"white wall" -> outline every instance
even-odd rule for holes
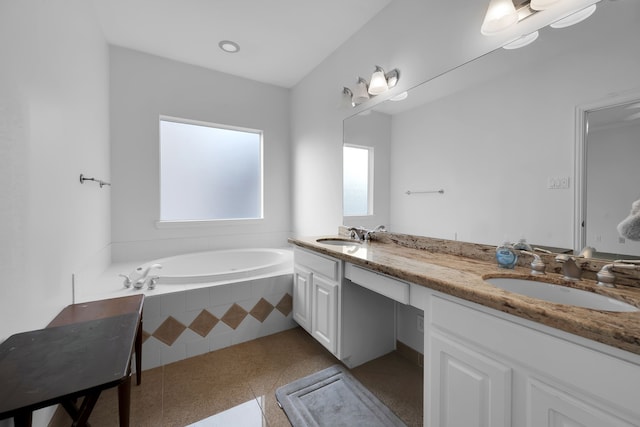
[[[87,275],[96,274],[109,263],[110,220],[110,190],[88,183],[81,185],[78,178],[81,173],[109,180],[108,75],[108,49],[88,2],[80,0],[54,1],[21,0],[0,2],[0,162],[0,313],[0,342],[15,333],[44,327],[65,306],[72,303],[71,274]],[[49,409],[34,415],[34,425],[45,425],[51,414]],[[5,420],[0,425],[12,424]]]
[[[113,185],[112,192],[112,236],[114,261],[148,259],[185,252],[230,247],[285,246],[290,229],[290,186],[289,90],[165,59],[118,47],[110,47],[111,91],[111,146]],[[159,217],[159,115],[264,130],[264,220],[256,222],[233,223],[158,229],[155,224]]]
[[[71,274],[82,270],[109,247],[110,235],[110,190],[91,183],[79,184],[80,173],[109,180],[108,77],[108,52],[106,43],[87,3],[78,1],[38,1],[2,2],[0,6],[0,140],[0,278],[0,341],[15,332],[44,327],[59,310],[72,302]]]

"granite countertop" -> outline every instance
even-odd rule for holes
[[[548,302],[502,290],[487,283],[483,279],[491,277],[515,277],[539,280],[536,276],[531,276],[529,268],[518,266],[512,270],[498,268],[496,262],[397,244],[390,241],[370,241],[359,245],[341,246],[317,243],[318,238],[345,238],[342,236],[315,236],[289,239],[289,243],[330,256],[403,280],[476,303],[535,322],[640,355],[640,312],[608,312]],[[615,288],[598,287],[594,280],[584,279],[576,283],[563,280],[562,275],[547,272],[543,281],[583,289],[624,301],[640,308],[640,288],[631,286],[619,286]]]

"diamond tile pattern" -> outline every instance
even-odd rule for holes
[[[156,330],[152,335],[154,337],[169,346],[173,344],[187,327],[183,324],[171,316],[169,316]]]
[[[292,311],[293,308],[292,303],[292,297],[290,294],[286,293],[281,299],[276,306],[276,309],[281,312],[284,316],[288,316]]]
[[[250,312],[251,315],[262,323],[269,315],[274,310],[274,306],[262,297],[260,300],[253,308]]]
[[[235,330],[249,313],[236,303],[235,302],[227,311],[223,316],[221,320],[230,327]]]
[[[235,330],[249,314],[262,323],[276,309],[286,317],[292,312],[292,296],[286,292],[275,307],[262,297],[249,313],[239,305],[235,303],[228,309],[221,319],[218,318],[205,309],[203,309],[188,327],[183,324],[172,316],[168,316],[160,326],[152,333],[143,330],[143,342],[152,336],[169,346],[172,346],[182,333],[188,328],[202,337],[207,337],[216,325],[221,321],[230,327]]]
[[[206,337],[209,333],[216,325],[219,321],[219,319],[206,310],[202,310],[201,312],[193,321],[189,326],[189,328],[201,336]]]

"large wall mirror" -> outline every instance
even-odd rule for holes
[[[395,232],[494,245],[523,238],[535,245],[566,250],[579,250],[584,244],[595,247],[597,257],[640,257],[640,245],[627,239],[619,239],[616,227],[630,211],[632,202],[640,198],[640,154],[640,121],[627,120],[614,137],[603,130],[615,127],[602,121],[625,97],[624,108],[640,103],[640,99],[628,99],[631,93],[640,94],[640,24],[640,1],[600,1],[595,14],[581,24],[562,29],[543,28],[533,45],[515,50],[499,49],[411,89],[405,101],[387,101],[344,120],[344,144],[375,147],[373,215],[366,217],[343,217],[346,225],[371,225],[383,223]],[[577,127],[576,123],[591,124],[590,132]],[[616,146],[617,157],[601,155],[613,152],[614,138]],[[617,197],[603,200],[602,193]],[[610,208],[598,211],[604,204]]]

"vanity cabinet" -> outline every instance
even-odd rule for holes
[[[293,319],[348,367],[352,368],[395,350],[396,330],[395,301],[345,278],[345,263],[337,259],[300,248],[295,246],[294,254]],[[366,284],[377,282],[374,277],[358,276],[359,281]]]
[[[338,308],[338,303],[339,283],[329,280],[318,275],[314,275],[312,282],[312,290],[311,301],[312,305],[311,314],[312,318],[311,335],[335,355],[338,355],[338,330],[337,326],[340,319]]]
[[[311,305],[312,279],[313,273],[309,270],[301,266],[296,265],[294,268],[293,293],[293,319],[304,329],[311,334]]]
[[[293,319],[333,354],[340,358],[339,343],[340,312],[339,310],[342,273],[342,261],[298,248],[294,248],[294,255]]]
[[[425,330],[425,425],[435,427],[511,426],[518,427],[621,427],[640,426],[640,357],[613,349],[609,352],[605,346],[475,304],[433,291],[428,296]]]

